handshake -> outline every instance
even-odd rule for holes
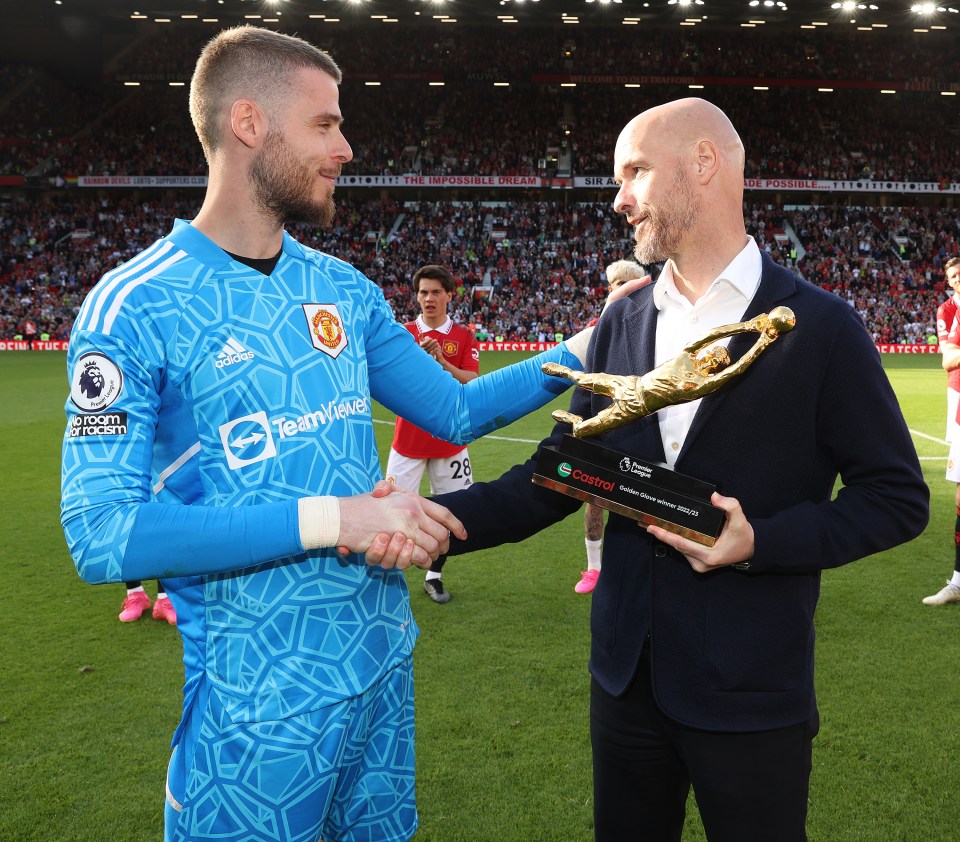
[[[352,553],[364,553],[368,565],[402,570],[412,565],[426,569],[439,556],[448,552],[451,533],[462,540],[468,537],[463,524],[445,507],[396,485],[391,479],[379,481],[371,492],[337,499],[339,505],[340,523],[336,546],[341,555]]]

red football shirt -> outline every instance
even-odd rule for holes
[[[458,368],[479,373],[479,345],[474,335],[468,328],[456,324],[449,318],[439,328],[430,329],[419,316],[416,321],[404,325],[419,343],[425,335],[437,340],[448,363]],[[398,453],[409,458],[441,458],[454,455],[463,449],[463,445],[452,444],[434,436],[402,418],[397,417],[392,447]]]
[[[939,306],[937,312],[937,331],[939,343],[948,342],[955,344],[960,344],[960,331],[954,331],[958,309],[957,296],[954,294]],[[956,391],[960,391],[960,368],[948,371],[948,387]]]

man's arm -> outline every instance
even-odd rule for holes
[[[817,340],[823,354],[825,376],[820,385],[814,434],[819,452],[826,452],[840,477],[841,487],[834,498],[823,500],[806,499],[798,489],[799,499],[765,516],[756,515],[757,499],[743,505],[735,496],[714,495],[712,502],[727,512],[725,525],[714,547],[706,547],[655,527],[646,528],[651,535],[681,552],[698,573],[746,561],[750,573],[787,573],[832,568],[903,543],[918,535],[927,524],[929,496],[910,435],[872,342],[852,311],[849,324],[833,324],[831,339]],[[810,461],[792,480],[788,475],[778,479],[787,488],[800,488],[818,455],[811,452]],[[747,486],[773,488],[761,476],[742,476],[740,497],[749,494]],[[779,430],[783,425],[774,406],[764,422]],[[784,431],[785,447],[790,447],[791,436]]]
[[[67,426],[63,444],[61,523],[80,576],[90,582],[114,582],[227,572],[317,549],[345,546],[386,567],[426,566],[447,548],[446,529],[462,534],[462,526],[448,513],[419,498],[378,500],[370,493],[346,497],[307,497],[231,507],[154,502],[151,467],[161,401],[157,386],[167,375],[151,358],[147,343],[135,348],[116,336],[75,331],[68,363],[76,380],[79,361],[87,354],[99,361],[110,360],[123,375],[114,385],[119,391],[106,413],[123,421],[123,434],[87,433],[89,414],[81,412],[71,399],[66,400]]]
[[[448,555],[457,555],[524,540],[549,526],[562,520],[583,505],[580,501],[538,485],[532,481],[536,459],[536,453],[530,459],[511,468],[498,479],[488,482],[473,483],[469,488],[431,498],[447,509],[464,524],[468,538],[451,537]],[[568,424],[557,424],[549,437],[540,442],[537,448],[557,444],[564,432],[569,432]]]
[[[161,402],[158,392],[169,376],[160,359],[159,345],[135,325],[124,335],[120,319],[114,336],[75,331],[71,347],[71,364],[88,351],[115,355],[123,371],[123,395],[109,409],[125,415],[129,432],[119,441],[69,435],[80,412],[67,400],[68,424],[63,446],[62,525],[80,576],[94,583],[227,572],[315,550],[344,546],[385,567],[426,566],[447,548],[447,530],[463,535],[462,524],[448,512],[417,497],[379,500],[369,493],[350,497],[311,497],[287,499],[281,493],[276,501],[236,507],[156,503],[152,500],[150,471]],[[549,401],[568,386],[562,381],[541,374],[538,360],[528,361],[483,383],[479,378],[464,386],[446,375],[419,349],[383,302],[368,344],[368,361],[373,395],[403,396],[404,414],[425,429],[445,439],[468,441],[508,423]],[[547,354],[578,367],[581,362],[562,345]],[[196,441],[196,430],[183,449]]]
[[[545,362],[557,362],[576,370],[582,370],[585,347],[581,351],[576,337],[536,356],[460,384],[444,373],[429,355],[421,353],[409,332],[394,320],[386,302],[371,318],[371,329],[367,337],[367,357],[371,391],[374,398],[396,414],[442,440],[456,444],[467,444],[480,436],[506,425],[551,401],[570,387],[567,381],[544,374],[540,367]]]
[[[788,547],[787,559],[801,565],[814,554],[830,568],[910,541],[924,530],[929,518],[929,496],[915,448],[898,403],[869,335],[863,329],[839,331],[824,387],[818,428],[837,468],[841,486],[834,499],[818,504],[805,503],[781,514],[754,523],[756,558],[760,564],[782,553],[784,544]]]
[[[391,411],[437,437],[455,444],[466,444],[520,418],[548,403],[571,386],[564,379],[543,374],[543,363],[557,363],[575,371],[582,371],[594,328],[589,327],[548,351],[526,360],[473,379],[456,390],[455,384],[438,380],[408,358],[401,363],[397,356],[404,348],[397,332],[408,337],[410,332],[397,326],[385,301],[373,337],[370,370],[370,379],[373,396]],[[610,294],[604,307],[643,286],[644,279],[627,282]]]
[[[960,367],[960,346],[946,342],[940,343],[941,363],[944,370],[949,372]]]
[[[469,536],[465,539],[452,536],[449,555],[456,555],[523,540],[570,515],[581,507],[581,501],[533,483],[532,479],[538,453],[542,447],[558,447],[564,435],[569,433],[569,424],[557,423],[548,437],[540,442],[530,459],[513,467],[495,481],[475,483],[467,489],[434,497],[434,501],[449,509],[463,524]],[[577,389],[571,396],[570,412],[589,415],[591,411],[591,393]]]

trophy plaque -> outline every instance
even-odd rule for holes
[[[664,465],[645,461],[604,446],[566,435],[558,448],[541,448],[533,476],[534,483],[620,514],[638,522],[659,526],[708,547],[713,545],[725,522],[725,512],[709,503],[715,487],[708,483],[679,473]]]

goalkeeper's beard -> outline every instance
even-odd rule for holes
[[[274,218],[281,226],[290,223],[302,222],[328,227],[333,220],[336,210],[332,195],[317,199],[311,195],[319,177],[317,173],[301,162],[297,160],[280,132],[268,131],[262,150],[251,165],[249,175],[255,204],[265,214]]]

